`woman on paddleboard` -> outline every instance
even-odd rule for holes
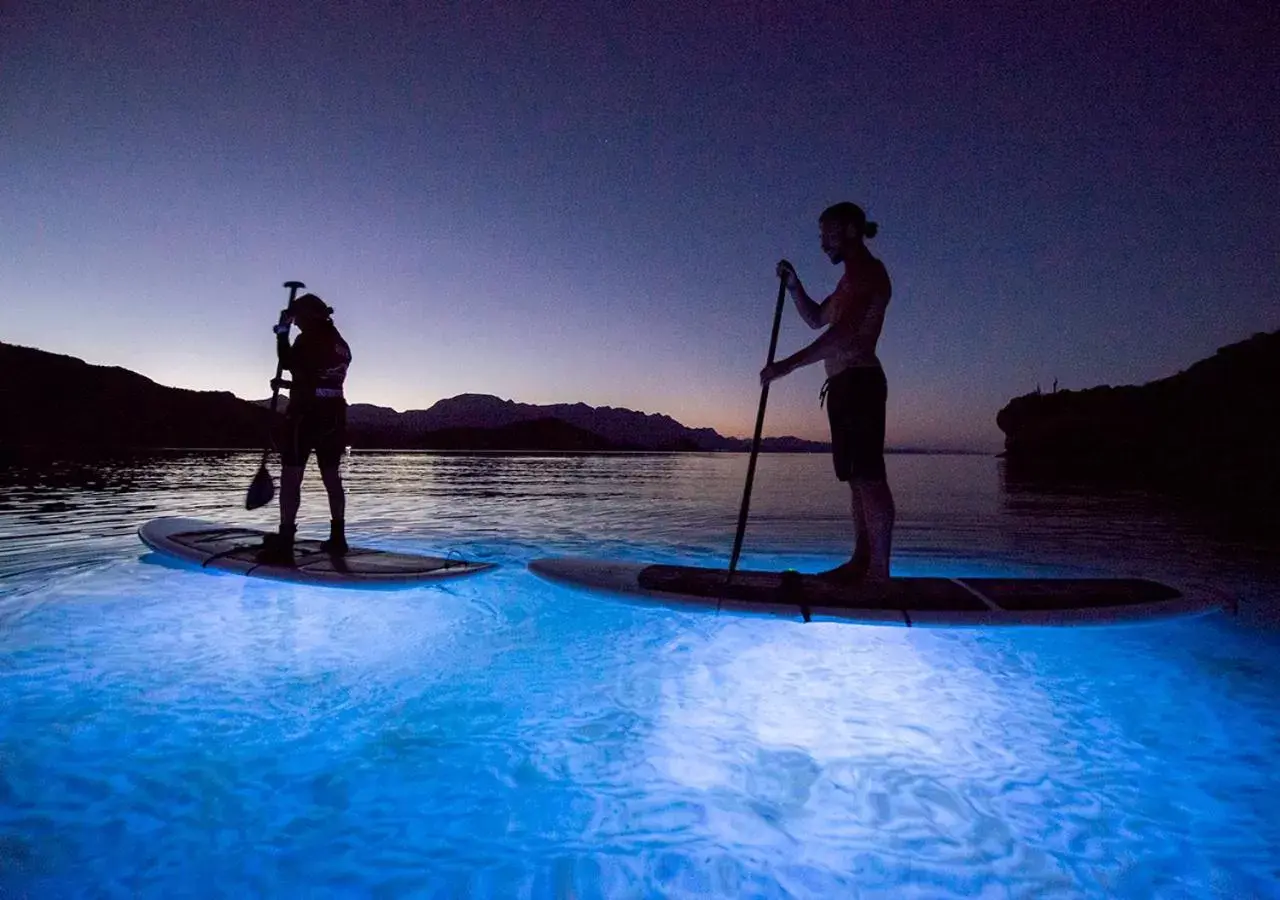
[[[345,538],[345,498],[339,465],[346,445],[346,403],[343,387],[352,356],[349,346],[332,321],[333,310],[317,296],[309,293],[295,299],[274,329],[281,368],[290,370],[292,380],[273,383],[272,388],[289,387],[290,393],[280,448],[282,465],[279,532],[266,536],[260,558],[263,562],[291,564],[304,467],[314,451],[328,498],[331,516],[330,538],[320,544],[323,551],[340,555],[348,550]],[[296,324],[301,332],[291,346],[288,339],[291,324]]]

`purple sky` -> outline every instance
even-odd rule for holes
[[[585,401],[669,413],[687,424],[750,434],[776,291],[775,260],[788,255],[815,297],[829,292],[840,274],[818,251],[816,214],[832,201],[858,201],[882,227],[872,245],[896,282],[880,351],[890,380],[889,443],[996,447],[995,413],[1008,398],[1059,379],[1064,388],[1145,381],[1177,371],[1222,345],[1280,325],[1280,15],[1267,3],[768,3],[353,3],[12,2],[0,9],[0,339],[132,368],[163,383],[264,397],[274,367],[271,325],[286,295],[279,283],[300,278],[332,305],[355,354],[347,391],[351,400],[415,409],[464,391],[533,402]],[[793,375],[773,388],[766,433],[824,437],[820,366]],[[788,308],[779,355],[814,337]]]

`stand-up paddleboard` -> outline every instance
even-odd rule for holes
[[[296,540],[293,566],[259,563],[258,557],[265,532],[183,517],[164,517],[149,521],[138,530],[140,539],[153,550],[208,568],[257,577],[348,588],[365,588],[387,586],[408,586],[477,573],[495,568],[496,564],[353,547],[344,555],[331,555],[321,550],[318,540]]]
[[[1205,613],[1224,606],[1223,599],[1209,594],[1191,595],[1157,582],[1139,579],[1062,579],[983,577],[949,578],[937,577],[893,578],[884,597],[861,596],[857,588],[794,572],[737,571],[730,583],[728,570],[575,558],[548,558],[531,561],[530,570],[547,579],[569,585],[636,597],[669,605],[812,621],[839,621],[899,625],[1069,625],[1102,624]]]

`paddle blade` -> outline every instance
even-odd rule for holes
[[[259,469],[247,490],[245,505],[247,510],[254,510],[264,506],[271,502],[275,493],[275,486],[273,480],[264,463]]]

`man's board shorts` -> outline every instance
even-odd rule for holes
[[[286,466],[305,466],[312,452],[316,455],[318,465],[322,468],[338,467],[347,442],[346,425],[347,406],[344,399],[339,398],[335,400],[316,399],[306,404],[305,408],[296,413],[292,405],[285,418],[284,429],[279,446],[282,464]]]
[[[833,462],[836,474],[840,481],[863,480],[885,480],[884,448],[887,394],[887,382],[883,369],[878,366],[848,368],[829,378],[822,388],[831,430]]]

